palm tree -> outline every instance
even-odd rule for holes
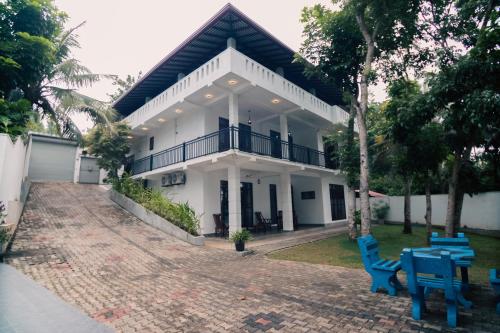
[[[84,22],[62,33],[56,44],[55,56],[56,62],[52,69],[34,90],[37,102],[36,105],[43,117],[47,117],[54,122],[60,135],[77,139],[81,139],[81,132],[70,117],[77,113],[82,113],[86,115],[96,124],[102,124],[109,125],[116,117],[116,113],[111,107],[109,103],[103,102],[82,94],[77,91],[77,89],[90,86],[103,78],[115,78],[113,75],[94,74],[86,67],[80,64],[79,61],[71,57],[71,49],[80,47],[77,39],[76,30],[82,26]]]

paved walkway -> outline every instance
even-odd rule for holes
[[[443,299],[438,294],[428,303],[431,313],[424,316],[424,321],[413,321],[410,316],[410,300],[407,294],[396,297],[369,293],[369,277],[361,270],[293,262],[271,260],[261,255],[241,257],[229,251],[187,245],[142,223],[111,202],[104,191],[97,186],[64,184],[33,184],[24,215],[7,262],[94,318],[121,332],[381,332],[434,332],[447,331]],[[478,307],[460,314],[459,331],[500,332],[500,316],[494,315],[494,303],[490,288],[473,286],[472,299]]]

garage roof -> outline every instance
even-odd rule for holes
[[[317,97],[332,105],[341,103],[341,96],[339,90],[334,86],[319,79],[307,79],[303,73],[304,65],[293,62],[295,52],[272,35],[232,5],[228,3],[214,16],[186,40],[163,59],[126,92],[112,105],[125,117],[143,105],[146,97],[154,97],[172,85],[176,82],[178,73],[188,74],[227,48],[227,40],[230,36],[236,39],[237,49],[244,54],[272,70],[278,67],[283,67],[286,78],[306,90],[314,87]]]

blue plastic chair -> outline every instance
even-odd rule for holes
[[[420,320],[422,314],[426,309],[424,292],[425,288],[440,289],[444,290],[447,309],[447,315],[448,325],[452,327],[456,327],[458,314],[458,299],[461,295],[462,287],[462,282],[454,279],[455,265],[448,251],[441,251],[441,258],[433,257],[416,257],[411,249],[404,249],[401,256],[402,269],[407,273],[407,278],[408,290],[412,298],[412,317],[416,320]],[[427,274],[436,275],[440,277],[435,277],[419,274]]]
[[[499,270],[495,269],[491,269],[490,272],[490,283],[493,289],[497,296],[500,295],[500,281]],[[498,302],[496,306],[496,310],[497,314],[500,314],[500,302]]]
[[[374,237],[370,235],[357,238],[359,248],[360,248],[362,260],[366,270],[372,276],[372,283],[371,290],[374,294],[380,288],[385,288],[391,296],[397,296],[397,289],[402,289],[402,285],[397,278],[397,272],[401,269],[401,265],[400,261],[381,259],[379,256],[378,243]]]

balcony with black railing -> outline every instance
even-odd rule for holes
[[[258,133],[236,127],[229,127],[186,142],[140,159],[133,161],[127,165],[126,170],[133,175],[137,175],[146,172],[183,162],[208,155],[226,151],[230,149],[238,149],[239,151],[286,160],[299,163],[332,169],[338,169],[338,160],[335,158],[327,157],[324,152],[304,146],[286,142],[277,137],[275,138]]]

